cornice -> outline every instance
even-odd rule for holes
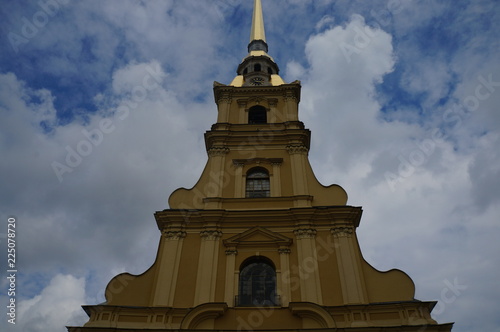
[[[186,308],[160,307],[151,307],[129,306],[124,306],[112,305],[100,304],[98,305],[82,305],[82,307],[87,314],[88,315],[105,312],[116,314],[143,313],[160,313],[170,315],[185,315],[192,309]]]
[[[302,121],[289,121],[285,122],[281,122],[261,124],[257,127],[261,130],[268,127],[272,130],[287,131],[291,131],[304,130],[310,132],[310,130],[306,128]],[[229,123],[225,122],[223,123],[216,123],[211,126],[211,130],[206,131],[206,133],[224,131],[239,132],[256,131],[254,130],[248,130],[257,126],[246,123]],[[237,100],[242,103],[242,105],[246,104],[246,100]],[[270,101],[272,99],[266,99],[266,101]],[[272,100],[276,101],[275,99]]]
[[[233,159],[233,165],[238,166],[244,166],[250,164],[264,164],[277,165],[281,165],[283,162],[283,158],[254,158],[252,159]]]
[[[268,224],[271,222],[275,225],[297,229],[297,223],[305,224],[314,224],[317,229],[323,228],[332,229],[339,227],[349,227],[354,228],[358,227],[362,213],[362,208],[350,206],[344,206],[309,207],[305,208],[288,208],[268,210],[193,210],[168,209],[156,212],[155,217],[160,230],[173,231],[200,232],[206,230],[206,224],[216,222],[220,230],[231,225],[238,227],[246,227],[245,225],[250,224],[254,226]],[[263,198],[263,200],[277,201],[294,199],[294,196],[290,197]],[[228,200],[234,201],[257,200],[255,199],[239,199],[233,198]],[[312,228],[305,225],[299,228]],[[301,197],[301,199],[307,199],[307,197]]]
[[[221,148],[219,147],[224,146],[236,149],[251,146],[259,145],[260,147],[267,146],[271,146],[286,149],[291,153],[308,153],[311,139],[311,132],[307,129],[289,129],[283,124],[280,123],[276,124],[270,124],[262,125],[257,128],[250,125],[238,125],[224,126],[224,130],[213,130],[205,132],[205,143],[207,151],[214,147]]]
[[[298,102],[300,101],[301,89],[301,85],[300,81],[294,81],[294,82],[277,86],[261,86],[257,87],[251,86],[236,87],[222,84],[218,82],[214,82],[213,88],[214,92],[214,98],[217,105],[221,101],[235,98],[240,99],[246,97],[250,98],[259,95],[262,97],[269,96],[282,96],[286,98],[293,98]]]

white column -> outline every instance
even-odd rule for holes
[[[243,169],[244,163],[232,162],[235,168],[234,183],[235,181],[234,196],[236,198],[241,198],[245,197],[244,179],[243,174]]]
[[[287,145],[287,149],[290,155],[290,159],[292,172],[293,195],[309,195],[306,176],[306,163],[308,151],[307,147],[303,145],[297,144]],[[295,207],[303,207],[308,205],[304,202],[299,202],[299,205]]]
[[[289,248],[279,248],[280,260],[280,274],[277,278],[278,282],[278,292],[281,296],[281,304],[283,307],[287,307],[291,301],[290,274],[290,266],[289,262],[290,250]]]
[[[210,167],[209,172],[209,183],[205,187],[205,195],[208,197],[221,197],[224,186],[225,162],[226,154],[229,153],[229,148],[222,146],[220,147],[213,147],[208,151],[209,157],[209,163]],[[217,202],[210,202],[205,204],[205,208],[210,209],[215,208],[220,208],[219,203]]]
[[[271,188],[271,197],[280,197],[281,195],[281,177],[280,173],[281,169],[281,162],[279,163],[275,162],[277,163],[272,163],[273,170]]]
[[[321,286],[319,276],[319,270],[315,240],[316,230],[311,228],[301,228],[294,231],[297,239],[297,247],[299,263],[299,275],[301,290],[301,302],[313,302],[321,305],[323,303],[322,298]]]
[[[277,98],[269,98],[268,101],[269,108],[270,110],[268,114],[268,123],[279,123],[286,122],[286,115],[277,113],[279,112],[277,108],[278,100]]]
[[[219,230],[207,230],[200,233],[201,239],[201,245],[199,258],[195,297],[195,305],[211,302],[215,302],[215,292],[218,263],[218,257],[219,241],[222,234]]]
[[[285,94],[285,98],[284,99],[286,104],[287,116],[287,121],[298,121],[298,102],[297,98],[293,92],[288,90]]]
[[[334,245],[338,263],[341,285],[345,305],[346,304],[353,304],[366,303],[366,292],[364,284],[364,279],[361,271],[357,263],[358,261],[353,243],[354,239],[353,235],[354,231],[352,227],[335,227],[331,229],[334,239]]]
[[[153,301],[153,306],[173,306],[177,279],[183,242],[186,235],[185,231],[179,230],[174,231],[168,230],[162,233],[162,240],[163,244],[161,248],[160,262],[158,262],[159,270],[157,275]]]
[[[248,112],[246,109],[247,104],[247,100],[240,99],[240,100],[236,101],[238,102],[239,110],[239,114],[238,123],[240,124],[244,124],[248,123]]]
[[[235,277],[234,279],[235,271],[235,264],[237,252],[236,248],[230,248],[226,250],[226,268],[225,291],[225,301],[230,308],[234,305],[235,293]]]
[[[226,93],[221,96],[220,97],[217,102],[218,106],[218,117],[217,122],[220,123],[228,123],[229,121],[230,106],[232,101],[231,95],[228,93]]]

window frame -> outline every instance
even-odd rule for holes
[[[267,114],[268,110],[264,107],[259,105],[258,105],[251,107],[248,111],[248,124],[256,125],[261,124],[266,124],[268,123]]]
[[[251,307],[279,306],[279,298],[277,295],[277,276],[275,266],[271,260],[262,256],[255,256],[249,258],[242,263],[240,267],[238,290],[238,294],[236,298],[236,306]]]
[[[266,168],[262,167],[254,167],[249,170],[246,174],[245,193],[245,198],[266,198],[271,197],[271,191],[270,176],[269,172]]]

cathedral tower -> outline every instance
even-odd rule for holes
[[[205,135],[208,162],[199,180],[193,188],[174,190],[169,199],[169,209],[154,213],[161,235],[156,262],[142,275],[121,274],[112,279],[106,289],[106,302],[98,305],[83,306],[90,318],[84,327],[69,327],[68,331],[208,331],[388,331],[451,331],[452,324],[438,325],[429,315],[436,303],[414,300],[414,283],[404,272],[397,270],[381,272],[370,266],[362,257],[356,234],[362,214],[362,208],[347,205],[347,193],[338,185],[324,186],[317,181],[308,159],[311,133],[298,118],[301,87],[300,82],[285,83],[279,75],[279,67],[268,53],[261,1],[255,0],[248,54],[238,66],[237,75],[229,85],[214,83],[214,96],[218,111],[217,121]]]

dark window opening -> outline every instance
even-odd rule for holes
[[[248,69],[246,67],[243,72],[244,75],[248,73]]]
[[[249,109],[249,116],[248,123],[251,124],[263,124],[267,123],[267,111],[264,107],[260,106],[255,106]]]
[[[267,67],[268,74],[272,75],[273,73],[272,69],[269,67]]]
[[[246,181],[246,198],[257,198],[270,197],[270,183],[269,174],[266,169],[258,167],[260,168],[255,168],[250,170],[247,174]]]
[[[261,65],[259,64],[255,64],[254,69],[254,71],[259,72],[261,71]]]
[[[239,285],[239,290],[236,306],[275,306],[279,305],[279,300],[276,294],[276,272],[274,267],[270,261],[263,257],[256,257],[250,259],[242,265],[240,270]]]

